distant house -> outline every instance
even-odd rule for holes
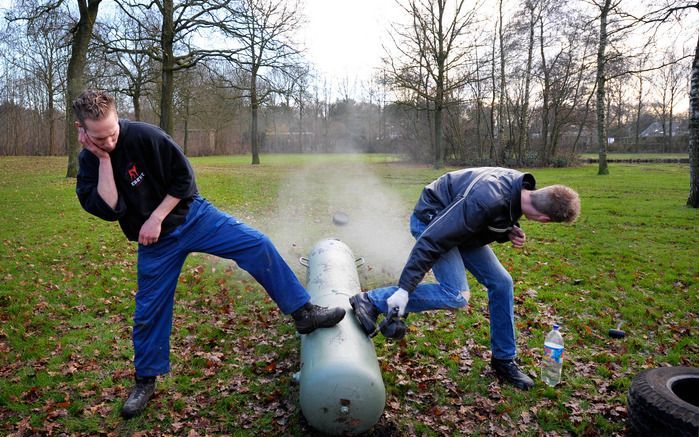
[[[663,132],[663,126],[662,122],[655,121],[639,134],[642,137],[661,137],[669,134],[669,122],[667,126],[666,124],[665,134]],[[673,123],[672,130],[672,136],[677,136],[685,133],[684,130],[686,129],[681,129],[679,123]]]

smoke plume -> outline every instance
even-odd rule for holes
[[[339,164],[320,164],[308,165],[299,171],[294,172],[282,183],[278,196],[277,215],[267,225],[269,236],[289,263],[297,270],[298,258],[307,255],[318,241],[325,238],[338,238],[351,248],[355,256],[365,258],[363,273],[379,280],[396,282],[414,242],[409,232],[408,219],[412,208],[400,200],[364,163],[358,161]],[[336,212],[343,212],[349,216],[348,224],[341,226],[334,224],[332,218]]]

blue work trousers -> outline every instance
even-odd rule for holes
[[[267,236],[230,215],[222,212],[206,200],[198,196],[191,203],[185,222],[155,244],[138,246],[138,289],[134,316],[133,339],[135,354],[134,364],[137,376],[143,377],[164,374],[170,371],[170,346],[169,339],[172,327],[174,296],[179,276],[186,258],[190,252],[201,252],[233,260],[243,269],[250,273],[262,286],[284,314],[290,314],[310,300],[309,295]]]
[[[432,272],[439,283],[435,284],[420,283],[410,294],[406,312],[419,312],[438,309],[454,309],[468,305],[465,295],[469,288],[466,275],[466,269],[488,290],[488,304],[490,316],[490,328],[491,348],[493,357],[499,359],[513,359],[516,354],[516,347],[514,317],[514,301],[513,282],[511,276],[501,264],[490,247],[486,246],[474,248],[454,248],[442,255],[432,267]],[[368,298],[384,313],[388,311],[386,300],[398,289],[397,285],[370,290]],[[428,226],[413,214],[410,219],[410,229],[413,236],[417,239]]]

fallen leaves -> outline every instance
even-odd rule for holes
[[[376,435],[462,434],[509,435],[516,433],[540,435],[599,435],[595,420],[605,420],[617,429],[623,429],[626,418],[624,381],[629,381],[632,367],[615,360],[636,346],[628,342],[612,342],[597,333],[599,321],[588,315],[578,317],[579,328],[564,367],[564,382],[550,394],[540,387],[525,395],[497,382],[489,368],[490,346],[483,338],[488,331],[487,305],[477,292],[468,310],[411,316],[408,336],[401,342],[378,342],[377,351],[388,390],[384,414],[372,431]],[[283,316],[258,285],[233,266],[201,263],[193,262],[179,284],[172,338],[172,374],[159,382],[157,394],[142,420],[151,427],[133,436],[231,434],[236,431],[263,434],[313,433],[298,408],[298,389],[290,383],[292,373],[298,370],[298,342],[289,319]],[[48,375],[58,382],[48,384],[30,383],[11,402],[32,408],[32,421],[0,406],[0,429],[7,434],[68,434],[68,424],[88,418],[97,422],[106,435],[116,435],[122,424],[117,412],[129,391],[133,375],[130,313],[122,307],[132,299],[133,289],[118,293],[112,289],[99,296],[83,296],[58,307],[47,299],[36,300],[37,308],[50,315],[62,310],[76,316],[76,320],[56,322],[48,340],[52,346],[44,356],[21,362],[6,362],[0,369],[0,375],[15,383],[31,381],[38,375]],[[538,291],[530,287],[519,294],[516,307],[520,349],[525,372],[537,377],[539,348],[528,345],[530,339],[559,316],[550,305],[541,304]],[[695,334],[697,324],[676,314],[659,312],[659,320],[675,342]],[[8,348],[14,327],[4,324],[0,328],[0,351]],[[31,339],[43,326],[34,319],[22,327]],[[85,333],[82,342],[62,343],[62,337],[76,332]],[[660,359],[648,353],[638,366],[653,367]],[[44,279],[40,290],[56,292],[52,281]],[[106,329],[112,338],[100,338],[92,333]],[[550,416],[567,424],[545,425]],[[100,278],[111,285],[113,274],[107,272]],[[654,345],[656,332],[648,331],[649,343]],[[575,351],[584,347],[587,351],[583,359]],[[589,291],[580,291],[590,303]],[[62,361],[60,367],[50,367],[57,360]],[[584,385],[573,378],[586,379]]]

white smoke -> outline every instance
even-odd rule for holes
[[[371,276],[378,275],[395,283],[414,243],[409,231],[408,220],[413,208],[405,203],[373,173],[369,167],[358,159],[350,162],[307,165],[302,170],[294,172],[282,183],[278,196],[277,216],[266,223],[267,233],[289,263],[297,270],[298,258],[307,255],[318,241],[325,238],[338,238],[351,248],[356,257],[363,257],[366,263],[363,272]],[[344,227],[333,224],[333,214],[342,212],[348,215],[349,221]]]

